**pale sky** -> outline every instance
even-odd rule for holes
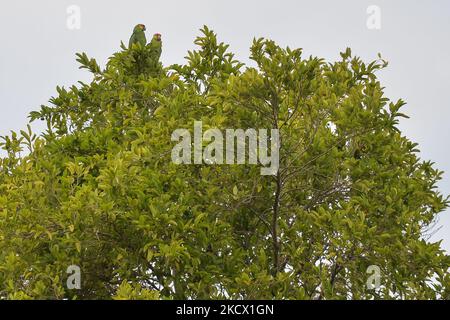
[[[159,31],[163,37],[163,49],[162,60],[164,64],[181,63],[188,50],[194,48],[193,41],[204,23],[218,33],[219,39],[227,43],[240,60],[248,63],[249,49],[253,37],[268,37],[284,46],[303,48],[306,56],[310,54],[334,61],[346,47],[351,47],[353,52],[366,60],[375,59],[378,52],[391,63],[388,68],[379,74],[387,96],[393,100],[402,98],[409,104],[403,109],[411,118],[401,122],[401,129],[406,136],[419,144],[422,159],[435,161],[437,167],[446,172],[440,186],[440,192],[450,195],[450,151],[448,147],[450,135],[450,109],[447,96],[450,89],[450,0],[421,1],[401,0],[372,1],[358,0],[311,0],[307,1],[291,0],[232,0],[222,1],[200,0],[179,1],[167,0],[162,1],[50,0],[17,0],[0,2],[0,38],[2,42],[0,53],[0,136],[10,131],[23,129],[27,123],[27,115],[56,94],[55,85],[70,86],[80,80],[89,81],[89,73],[79,69],[75,59],[75,52],[85,52],[103,65],[108,57],[119,49],[120,41],[127,42],[134,24],[143,23],[147,26],[147,36]],[[433,236],[432,240],[443,240],[443,246],[450,253],[450,210],[441,214],[439,225],[443,227]],[[81,29],[71,30],[67,26],[67,8],[73,4],[81,9]],[[380,8],[380,30],[367,28],[367,8],[374,4]],[[37,132],[40,125],[32,125]]]

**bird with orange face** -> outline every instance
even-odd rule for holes
[[[129,48],[131,48],[133,44],[135,44],[139,43],[142,47],[146,46],[147,42],[147,40],[145,34],[146,28],[144,24],[139,24],[134,27],[133,33],[130,38],[129,43]]]
[[[162,45],[161,34],[157,33],[155,33],[149,45],[151,52],[152,60],[156,63],[158,63],[162,52]]]

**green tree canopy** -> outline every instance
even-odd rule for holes
[[[188,52],[185,64],[166,67],[149,60],[149,48],[137,45],[114,54],[103,69],[85,54],[78,54],[78,62],[93,74],[92,83],[57,89],[58,95],[50,100],[50,104],[30,114],[31,121],[47,121],[47,130],[38,136],[29,129],[2,138],[1,147],[9,154],[0,160],[0,298],[103,299],[184,299],[188,298],[291,299],[450,298],[449,258],[438,243],[430,243],[426,236],[438,214],[448,206],[448,200],[437,191],[436,184],[442,174],[430,162],[419,159],[417,145],[402,135],[397,127],[404,101],[389,102],[375,73],[388,65],[382,58],[367,64],[346,49],[339,61],[329,63],[320,58],[303,56],[301,49],[282,48],[268,39],[255,39],[251,47],[252,67],[237,61],[226,45],[219,42],[212,31],[205,26],[196,41],[197,50]],[[208,128],[261,128],[278,129],[280,133],[280,166],[275,176],[261,176],[259,165],[177,165],[171,161],[171,133],[180,127],[192,131],[194,121],[200,121]],[[66,287],[67,267],[75,264],[81,269],[81,290]],[[367,288],[368,266],[377,266],[381,269],[380,288]]]

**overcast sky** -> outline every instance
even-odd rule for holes
[[[403,133],[412,140],[419,143],[422,158],[434,161],[437,167],[446,172],[439,189],[445,194],[450,194],[450,152],[449,148],[450,130],[450,109],[448,99],[450,88],[450,0],[418,1],[405,0],[371,1],[360,0],[322,1],[279,0],[275,1],[251,0],[233,0],[221,1],[201,0],[177,1],[163,0],[159,1],[53,0],[15,0],[0,2],[0,37],[1,41],[0,60],[0,135],[26,127],[28,113],[46,103],[55,92],[56,85],[70,86],[80,80],[89,81],[89,73],[79,70],[75,58],[75,52],[85,52],[103,65],[108,56],[119,49],[120,41],[128,42],[134,24],[143,23],[147,26],[147,36],[159,31],[163,37],[163,49],[162,60],[164,64],[181,63],[188,49],[194,48],[193,41],[202,25],[206,24],[217,32],[221,40],[229,44],[240,60],[247,62],[252,39],[259,36],[270,38],[284,46],[303,48],[305,53],[335,61],[346,47],[351,47],[354,53],[366,60],[375,59],[378,52],[391,63],[380,75],[387,96],[393,100],[403,98],[408,103],[404,110],[411,118],[400,122]],[[440,215],[441,229],[432,237],[433,241],[443,239],[444,248],[450,252],[450,210]],[[71,5],[80,9],[80,29],[67,11]],[[380,20],[376,20],[375,11],[367,9],[374,5],[380,9]],[[34,125],[35,130],[40,130],[39,125]]]

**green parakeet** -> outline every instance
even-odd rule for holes
[[[143,47],[146,46],[147,42],[147,40],[145,34],[146,27],[142,24],[139,24],[134,27],[133,33],[130,38],[129,43],[129,48],[131,48],[134,43],[141,43],[139,44]]]
[[[151,57],[154,63],[157,64],[159,61],[162,51],[162,45],[161,34],[157,33],[155,34],[154,34],[152,39],[149,45],[150,47],[151,53]]]

